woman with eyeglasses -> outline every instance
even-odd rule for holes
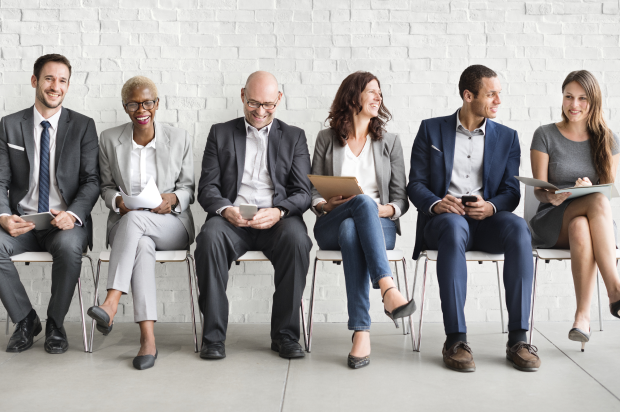
[[[134,318],[141,330],[140,349],[133,361],[133,366],[140,370],[153,367],[157,356],[154,333],[154,324],[157,319],[155,272],[155,250],[177,250],[188,249],[194,238],[194,225],[189,205],[194,202],[195,187],[191,138],[186,131],[163,123],[155,122],[155,116],[159,106],[157,86],[149,79],[142,76],[134,76],[126,82],[121,91],[123,106],[131,121],[123,125],[106,130],[101,134],[99,159],[101,180],[101,196],[110,210],[108,218],[106,244],[112,247],[108,272],[107,295],[103,304],[89,308],[88,313],[97,323],[97,329],[106,336],[111,332],[121,296],[127,293],[131,284],[133,296]],[[152,179],[161,194],[161,204],[152,210],[132,210],[127,208],[119,190],[132,197],[140,194]]]

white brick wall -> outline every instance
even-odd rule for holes
[[[75,67],[66,106],[95,118],[99,132],[129,120],[121,107],[120,90],[124,81],[137,73],[151,77],[159,86],[162,99],[158,119],[186,129],[193,135],[197,175],[210,125],[242,115],[239,92],[248,73],[260,69],[272,71],[278,77],[285,95],[278,117],[306,130],[312,154],[314,138],[321,128],[340,80],[355,70],[370,70],[381,79],[386,105],[395,116],[388,129],[401,135],[407,160],[421,119],[453,113],[461,103],[456,87],[460,73],[469,64],[482,63],[499,72],[503,86],[503,105],[497,120],[518,130],[522,143],[522,174],[530,175],[529,147],[533,131],[540,125],[559,119],[561,81],[570,70],[585,69],[593,71],[603,86],[606,117],[615,131],[620,132],[620,23],[619,0],[525,1],[330,0],[162,0],[146,3],[127,0],[0,0],[0,116],[31,106],[35,95],[29,84],[33,63],[40,54],[56,52],[66,55]],[[273,289],[270,263],[250,263],[232,267],[228,293],[231,303],[232,322],[268,322]],[[572,319],[575,303],[569,263],[540,264],[537,319],[565,321]],[[184,321],[189,318],[187,282],[183,264],[158,265],[158,300],[160,321]],[[471,264],[466,314],[469,321],[497,321],[499,317],[495,270],[493,264]],[[343,322],[347,320],[344,281],[341,265],[318,265],[316,321]],[[19,266],[20,274],[38,311],[43,314],[49,298],[50,265]],[[430,264],[427,321],[442,321],[434,266]],[[396,244],[410,256],[414,243],[416,213],[412,210],[402,218],[404,234]],[[93,256],[103,249],[107,211],[101,201],[94,208],[96,242]],[[125,296],[117,320],[133,321],[132,300]],[[378,292],[372,292],[372,319],[385,322]],[[199,205],[193,205],[197,231],[206,217]],[[85,266],[86,302],[92,301],[93,288]],[[80,319],[76,298],[68,320]],[[307,212],[305,219],[311,234],[315,216]],[[620,208],[614,203],[615,216],[620,218]],[[410,276],[415,263],[408,260]],[[103,286],[107,275],[103,265]],[[593,320],[599,315],[593,306]]]

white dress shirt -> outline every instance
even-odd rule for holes
[[[72,212],[66,210],[67,206],[60,193],[55,173],[56,137],[58,129],[58,125],[62,110],[62,108],[47,120],[33,106],[34,134],[34,144],[35,152],[33,158],[34,161],[29,190],[25,196],[19,203],[25,215],[38,213],[39,189],[40,158],[41,148],[41,136],[43,129],[40,123],[46,120],[50,123],[48,130],[49,136],[49,175],[50,179],[49,192],[49,208],[61,211],[65,211],[75,217],[77,226],[81,226],[83,222]],[[3,213],[1,216],[8,215]]]
[[[246,145],[244,169],[240,187],[237,197],[233,203],[234,207],[243,204],[255,204],[259,209],[273,207],[274,186],[269,174],[268,165],[268,136],[273,122],[259,130],[249,124],[244,118],[246,133]],[[221,214],[225,209],[232,206],[224,206],[216,211],[217,214]]]
[[[362,150],[358,156],[355,155],[347,144],[344,149],[345,153],[341,171],[341,176],[355,176],[364,194],[369,196],[380,206],[380,195],[376,175],[376,166],[373,152],[371,149],[371,137],[367,135],[366,141]],[[394,208],[394,215],[389,219],[394,220],[399,218],[401,214],[400,208],[396,205],[392,203],[387,203]],[[318,204],[327,200],[319,198],[314,200],[312,206],[314,207]]]

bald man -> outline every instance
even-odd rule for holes
[[[249,250],[261,250],[269,259],[275,268],[271,329],[271,348],[284,358],[303,358],[304,353],[299,343],[300,333],[300,306],[309,264],[309,253],[312,246],[302,215],[311,205],[311,185],[307,177],[311,167],[305,132],[276,119],[275,114],[282,97],[276,78],[270,73],[259,71],[250,75],[240,95],[245,116],[228,122],[212,125],[204,153],[198,192],[198,201],[209,215],[197,238],[196,255],[200,293],[199,304],[204,316],[204,323],[201,359],[221,359],[226,356],[225,345],[229,308],[226,292],[230,265]],[[240,212],[240,205],[255,205],[259,211],[253,218]]]

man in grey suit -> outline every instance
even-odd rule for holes
[[[35,106],[1,118],[0,123],[0,298],[16,327],[7,347],[7,352],[21,352],[32,347],[34,337],[42,331],[41,323],[31,303],[10,256],[26,252],[47,251],[53,255],[51,295],[47,313],[45,349],[48,353],[65,353],[69,346],[63,325],[81,270],[82,253],[92,244],[92,224],[90,214],[99,194],[98,143],[94,120],[62,107],[62,103],[69,87],[71,68],[69,61],[63,55],[49,54],[40,57],[35,63],[31,84],[36,90]],[[38,230],[33,223],[24,220],[19,216],[48,212],[54,215],[51,229]]]
[[[229,269],[233,261],[250,250],[261,250],[271,261],[275,269],[274,280],[276,290],[273,296],[271,327],[271,348],[285,358],[303,357],[304,353],[298,342],[300,337],[299,312],[309,264],[309,254],[312,244],[301,216],[310,207],[311,189],[307,175],[310,171],[310,159],[304,131],[275,119],[275,113],[282,96],[275,76],[266,72],[256,72],[248,77],[245,87],[241,89],[244,117],[211,126],[204,154],[198,192],[198,201],[209,214],[197,238],[196,254],[200,293],[200,306],[204,316],[203,344],[200,356],[205,359],[221,359],[226,356],[224,343],[226,336],[229,308],[226,292]],[[254,204],[260,209],[252,219],[244,219],[238,207],[243,204]]]

